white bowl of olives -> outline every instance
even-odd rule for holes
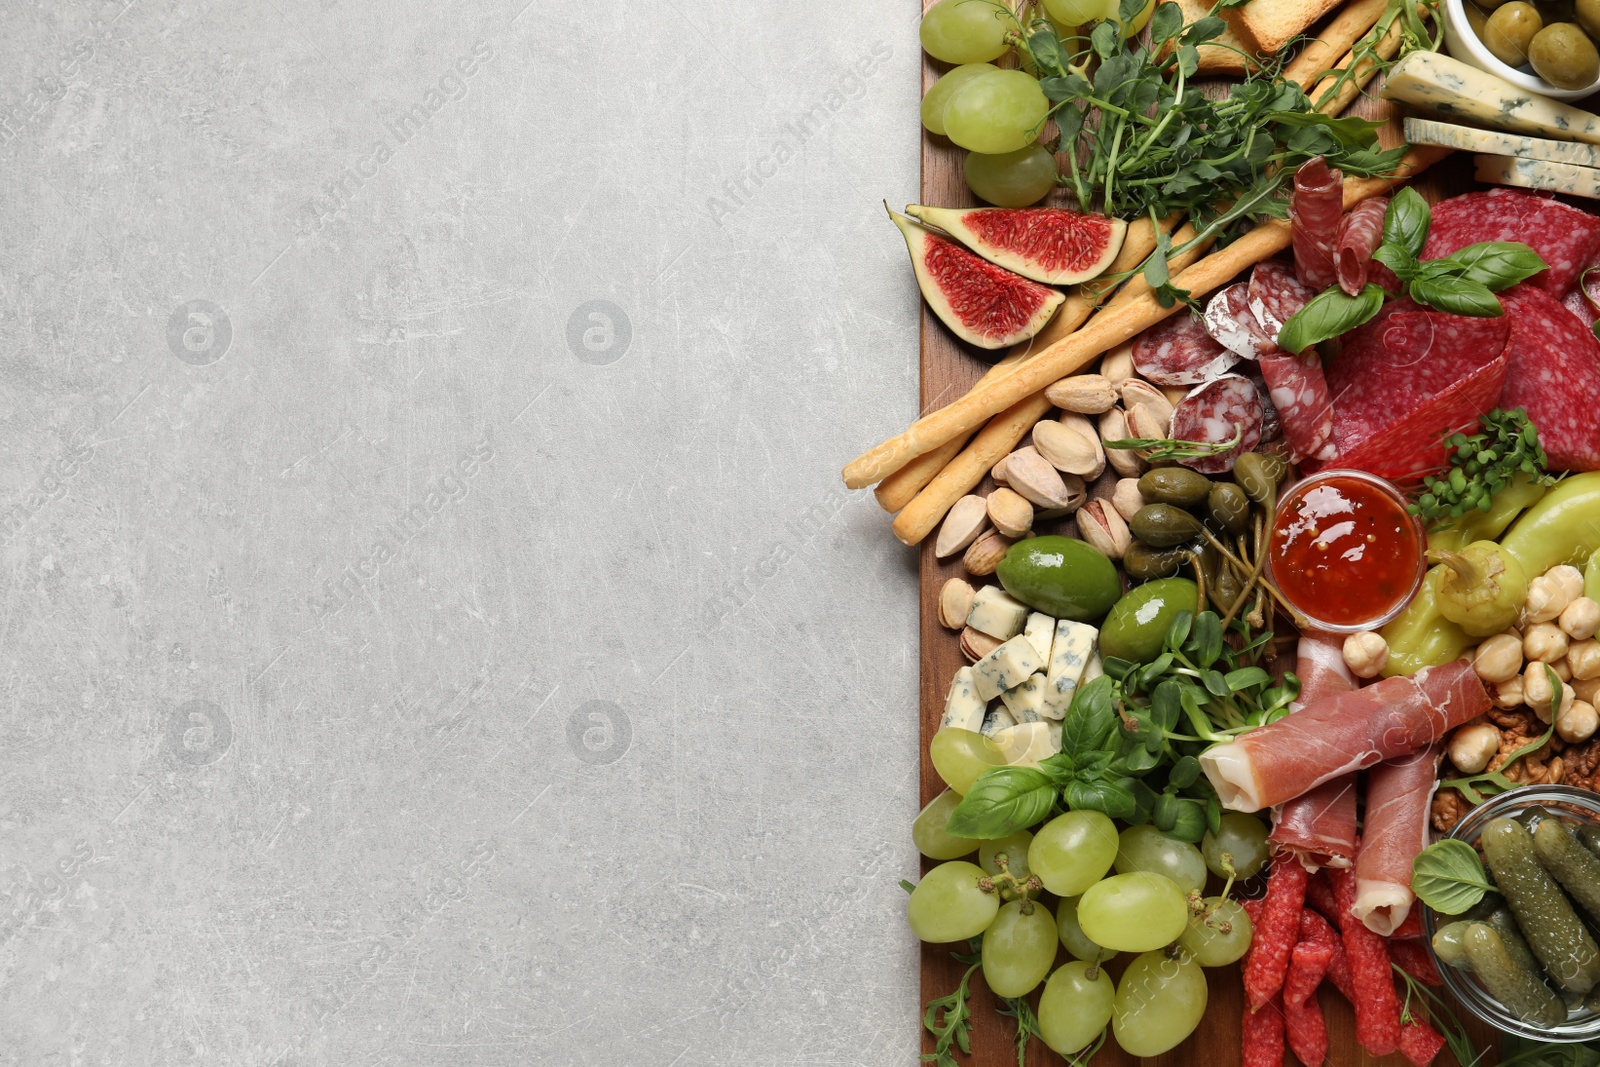
[[[1600,91],[1600,52],[1594,43],[1600,39],[1600,0],[1445,0],[1445,46],[1452,56],[1528,91],[1559,100],[1578,100]]]

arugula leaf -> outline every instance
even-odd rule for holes
[[[1297,355],[1309,347],[1340,335],[1368,321],[1381,310],[1386,293],[1379,285],[1368,282],[1357,296],[1350,296],[1337,286],[1333,286],[1314,297],[1284,324],[1276,340],[1280,346]]]
[[[958,836],[987,840],[1002,838],[1040,822],[1049,813],[1055,802],[1056,790],[1051,778],[1042,771],[1027,767],[1006,766],[985,771],[976,781],[950,816],[947,827],[949,832]]]
[[[1353,147],[1369,146],[1384,123],[1355,117],[1333,117],[1314,111],[1274,111],[1265,116],[1268,120],[1288,127],[1315,128],[1326,132],[1335,138],[1339,143]]]
[[[1407,186],[1392,198],[1386,212],[1383,230],[1383,244],[1397,247],[1413,261],[1420,256],[1431,225],[1431,210],[1427,203],[1414,187]]]
[[[1413,865],[1412,888],[1418,899],[1438,913],[1450,915],[1461,914],[1481,901],[1485,893],[1495,889],[1488,881],[1475,849],[1464,841],[1447,838],[1426,847],[1415,859]]]
[[[964,974],[956,991],[946,996],[928,1001],[922,1024],[935,1037],[935,1053],[921,1055],[922,1061],[934,1063],[938,1067],[959,1067],[959,1062],[952,1053],[952,1046],[970,1055],[970,1024],[969,981],[982,964],[973,963]]]
[[[1505,313],[1499,300],[1486,285],[1459,277],[1446,277],[1434,279],[1419,277],[1410,281],[1407,292],[1415,302],[1453,314],[1478,317],[1499,317]]]

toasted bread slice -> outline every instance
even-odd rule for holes
[[[1198,47],[1198,73],[1205,75],[1231,75],[1242,76],[1249,69],[1245,55],[1240,54],[1255,51],[1231,28],[1212,41]],[[1175,0],[1183,13],[1185,26],[1189,25],[1209,15],[1212,7],[1212,0]]]
[[[1248,51],[1274,56],[1283,51],[1290,41],[1311,29],[1321,18],[1340,5],[1343,0],[1250,0],[1241,7],[1225,10],[1222,14],[1237,35],[1246,43]]]

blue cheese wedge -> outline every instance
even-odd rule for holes
[[[992,739],[999,732],[1017,725],[1017,721],[1007,708],[998,704],[989,710],[980,731],[983,735]]]
[[[965,625],[1003,641],[1007,641],[1023,631],[1024,621],[1028,615],[1028,608],[1008,595],[999,586],[985,586],[976,593]]]
[[[1045,673],[1035,673],[1020,685],[1003,693],[1001,698],[1005,706],[1019,723],[1035,722],[1043,720],[1042,709],[1046,683]]]
[[[1477,155],[1475,159],[1476,167],[1475,174],[1478,180],[1488,183],[1543,190],[1600,199],[1600,169],[1584,166],[1499,155]]]
[[[1025,636],[1016,636],[1006,641],[975,663],[972,668],[977,693],[986,701],[998,697],[1007,690],[1022,684],[1034,673],[1044,668],[1045,662]]]
[[[1080,680],[1080,684],[1085,684],[1094,679],[1103,675],[1103,667],[1100,656],[1096,653],[1091,659]]]
[[[1051,652],[1056,619],[1041,612],[1034,612],[1028,616],[1023,633],[1047,662]]]
[[[1064,717],[1089,664],[1095,657],[1098,632],[1094,627],[1070,620],[1059,620],[1056,626],[1048,668],[1041,712],[1048,719],[1060,720]]]
[[[1499,129],[1600,144],[1600,116],[1515,87],[1502,79],[1441,53],[1413,52],[1392,67],[1380,95],[1388,99],[1404,101],[1446,116],[1461,116]]]
[[[946,706],[940,725],[940,729],[952,728],[979,732],[983,724],[987,708],[986,701],[978,695],[971,667],[963,667],[956,672],[947,696]]]
[[[995,731],[991,738],[1001,749],[1008,765],[1033,767],[1059,751],[1059,742],[1053,742],[1049,723],[1043,722],[1019,724]]]
[[[1405,118],[1404,123],[1405,139],[1411,144],[1429,144],[1470,152],[1589,167],[1600,167],[1600,147],[1576,142],[1535,137],[1499,131],[1475,129],[1421,118]]]

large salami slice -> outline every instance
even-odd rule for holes
[[[1300,283],[1291,267],[1278,260],[1266,260],[1253,269],[1248,285],[1248,305],[1260,326],[1274,342],[1285,323],[1317,294],[1311,289]]]
[[[1343,176],[1340,170],[1329,168],[1323,156],[1317,156],[1305,162],[1295,172],[1289,206],[1295,273],[1301,283],[1318,292],[1336,281],[1334,248],[1343,210]]]
[[[1550,199],[1517,190],[1499,188],[1452,197],[1433,206],[1431,227],[1420,259],[1427,260],[1443,257],[1474,243],[1489,241],[1518,241],[1531,246],[1550,268],[1532,278],[1529,283],[1560,297],[1574,284],[1582,268],[1600,249],[1600,218]]]
[[[1546,293],[1525,283],[1500,294],[1510,320],[1510,338],[1505,348],[1510,362],[1497,405],[1505,410],[1522,406],[1535,426],[1553,469],[1580,470],[1600,469],[1600,420],[1594,413],[1595,398],[1600,395],[1600,342],[1569,312]]]
[[[1352,296],[1358,294],[1367,282],[1373,265],[1372,256],[1381,242],[1388,197],[1377,197],[1361,202],[1342,218],[1336,234],[1333,257],[1337,281],[1342,290]]]
[[[1204,383],[1222,375],[1240,359],[1239,355],[1216,341],[1208,332],[1203,321],[1194,315],[1181,314],[1168,317],[1140,334],[1132,344],[1133,365],[1141,376],[1158,386],[1184,386]]]
[[[1208,302],[1203,321],[1206,330],[1217,342],[1245,359],[1256,360],[1263,351],[1276,347],[1275,341],[1261,326],[1248,306],[1248,282],[1239,282],[1218,291]]]
[[[1334,420],[1333,403],[1319,355],[1313,347],[1296,356],[1281,349],[1262,356],[1258,364],[1281,423],[1284,437],[1289,446],[1291,463],[1309,460],[1325,464],[1339,454],[1333,438]]]
[[[1224,453],[1179,461],[1204,474],[1219,474],[1231,470],[1238,455],[1253,450],[1261,440],[1263,411],[1254,386],[1247,378],[1237,375],[1225,375],[1194,389],[1175,406],[1169,433],[1173,439],[1220,445],[1240,436],[1238,445]]]
[[[1404,299],[1389,303],[1374,319],[1344,336],[1341,354],[1328,366],[1327,379],[1335,409],[1334,436],[1340,464],[1407,481],[1440,467],[1446,456],[1445,438],[1455,432],[1473,429],[1479,416],[1494,407],[1506,375],[1506,340],[1510,331],[1509,317],[1475,318],[1424,310]]]

